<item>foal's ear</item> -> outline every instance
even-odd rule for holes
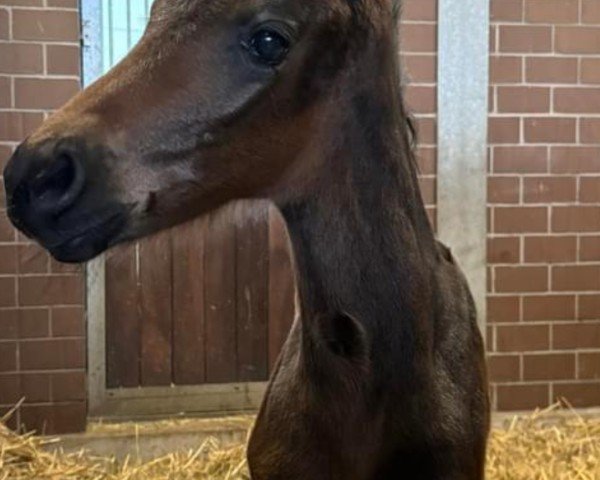
[[[319,329],[320,338],[331,352],[341,357],[351,360],[361,360],[368,355],[367,333],[361,323],[355,317],[343,312],[334,312],[320,315],[317,320]]]

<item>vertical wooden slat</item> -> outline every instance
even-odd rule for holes
[[[294,303],[295,287],[291,254],[288,243],[288,236],[285,224],[280,214],[274,206],[269,209],[269,249],[270,253],[269,266],[269,339],[268,343],[269,361],[269,367],[271,372],[289,332],[294,319],[295,307]]]
[[[170,230],[140,242],[139,255],[140,304],[142,337],[141,384],[145,386],[170,385],[172,380],[172,256]]]
[[[172,232],[173,252],[173,380],[176,385],[189,385],[205,383],[205,373],[204,270],[204,236],[206,223],[204,219],[200,219],[177,228]]]
[[[206,383],[225,383],[235,381],[237,372],[236,351],[236,279],[235,256],[236,250],[235,233],[236,229],[232,207],[228,207],[210,216],[205,239],[205,311],[206,333]]]
[[[106,280],[105,284],[106,302],[106,381],[108,388],[131,387],[139,387],[140,379],[140,321],[138,309],[138,300],[135,246],[119,246],[106,253]]]
[[[237,381],[244,382],[264,381],[268,379],[268,275],[269,255],[268,232],[268,204],[260,202],[239,202],[237,209],[236,264],[237,278]]]

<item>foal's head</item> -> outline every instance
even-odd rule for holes
[[[318,132],[323,130],[323,113],[347,87],[336,82],[351,62],[356,62],[366,45],[393,37],[395,0],[155,0],[148,29],[135,49],[114,69],[75,98],[51,118],[18,149],[5,171],[9,215],[17,227],[43,244],[60,261],[87,261],[112,245],[182,222],[236,198],[273,197],[292,191],[314,166],[307,167]]]

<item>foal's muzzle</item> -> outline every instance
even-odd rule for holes
[[[10,160],[4,172],[4,177],[9,217],[15,226],[28,236],[36,239],[59,260],[67,262],[81,262],[92,258],[106,249],[121,230],[125,222],[125,210],[107,197],[106,176],[101,167],[101,161],[106,153],[88,147],[84,141],[73,139],[44,141],[41,145],[21,145]]]

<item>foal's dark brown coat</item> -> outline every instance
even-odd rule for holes
[[[299,314],[274,373],[249,445],[249,462],[254,480],[482,479],[489,418],[482,342],[468,285],[448,250],[434,239],[419,192],[411,146],[411,129],[402,102],[397,60],[396,26],[393,0],[157,0],[149,28],[140,44],[121,65],[66,106],[20,148],[5,173],[10,214],[15,224],[45,245],[60,260],[87,260],[113,244],[186,220],[235,198],[268,197],[278,205],[287,223],[295,256]]]

